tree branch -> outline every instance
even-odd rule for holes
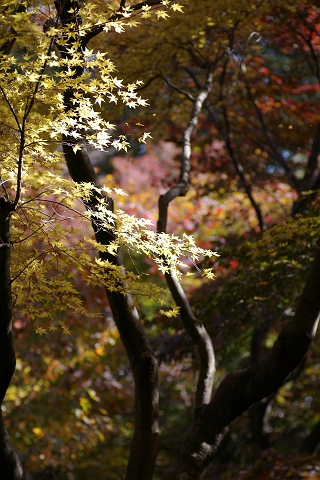
[[[195,129],[198,122],[199,115],[203,105],[212,87],[213,72],[208,74],[208,75],[206,84],[199,94],[195,99],[192,111],[188,125],[184,132],[182,141],[183,147],[181,158],[181,164],[180,175],[178,183],[172,187],[163,195],[159,196],[159,215],[157,227],[158,231],[166,232],[167,214],[168,204],[178,196],[184,196],[187,191],[189,179],[191,148],[191,136]]]
[[[137,88],[136,89],[137,92],[143,90],[149,86],[152,82],[158,78],[162,78],[163,77],[159,74],[157,74],[152,77],[145,83]]]
[[[24,475],[23,468],[21,460],[18,455],[14,449],[12,444],[6,427],[4,421],[1,410],[0,408],[0,461],[1,475],[7,480],[24,480]]]
[[[271,402],[276,394],[276,391],[270,395],[255,403],[249,408],[249,414],[252,437],[253,441],[262,449],[266,449],[269,445],[268,430],[268,420],[269,412],[271,409]],[[265,346],[265,342],[269,328],[269,326],[264,327],[259,327],[254,330],[251,341],[251,363],[254,364],[262,358],[266,350]],[[291,372],[284,380],[281,387],[287,383],[296,379],[300,374],[302,372],[305,365],[305,357],[297,368]]]
[[[187,97],[187,98],[193,102],[197,101],[196,100],[196,98],[186,90],[182,89],[176,85],[171,82],[167,77],[160,75],[159,75],[167,84],[169,87],[173,89]]]
[[[253,105],[260,123],[266,139],[271,149],[274,153],[275,157],[278,162],[284,169],[292,186],[299,192],[299,182],[293,174],[292,170],[288,164],[286,160],[277,146],[274,141],[270,133],[265,120],[264,116],[255,99],[253,95],[250,87],[248,83],[246,83],[247,94]]]
[[[157,375],[158,363],[130,295],[124,295],[109,290],[108,285],[104,285],[116,325],[130,361],[135,383],[135,405],[134,430],[126,476],[126,480],[151,480],[157,451],[159,430],[158,425],[158,382]],[[63,148],[69,172],[73,180],[78,183],[87,182],[99,187],[100,183],[85,150],[74,152],[64,137]],[[114,241],[114,233],[102,229],[93,222],[93,227],[97,241],[103,245],[107,245]],[[117,265],[122,265],[120,250],[116,257],[105,252],[100,252],[100,258]],[[92,198],[86,205],[90,209],[95,209],[96,199]],[[111,199],[105,198],[112,210],[113,203]]]
[[[137,11],[141,10],[145,6],[158,6],[162,5],[162,0],[145,0],[147,1],[140,2],[129,7],[131,11]],[[83,47],[85,47],[89,41],[100,33],[104,30],[104,26],[99,25],[91,30],[83,37],[82,42]],[[110,17],[109,21],[114,22],[118,20],[123,19],[123,5],[120,6],[119,10]],[[121,3],[122,4],[122,0]]]
[[[197,348],[200,362],[199,373],[195,398],[195,408],[197,413],[202,406],[210,403],[215,372],[215,359],[213,347],[211,339],[204,325],[194,316],[188,300],[184,291],[181,285],[173,275],[167,273],[166,276],[167,283],[176,305],[180,307],[180,316],[184,326]]]
[[[196,411],[199,411],[202,406],[210,402],[215,369],[215,358],[211,339],[202,323],[195,317],[182,287],[178,281],[171,273],[166,273],[166,280],[176,305],[180,307],[180,316],[186,330],[189,334],[197,347],[200,360],[199,374],[196,393],[195,404]],[[203,89],[195,99],[192,111],[188,125],[183,135],[183,148],[181,158],[181,162],[180,177],[178,183],[172,187],[163,195],[159,196],[159,215],[157,225],[158,232],[166,232],[166,229],[169,203],[179,195],[185,195],[188,187],[190,166],[191,148],[191,136],[197,125],[199,116],[205,101],[212,87],[213,72],[209,72],[206,84]]]
[[[247,195],[256,214],[258,220],[259,226],[261,232],[265,229],[265,225],[261,210],[259,206],[256,202],[252,194],[251,186],[248,182],[245,176],[243,167],[241,163],[235,153],[230,138],[230,126],[227,110],[224,106],[223,110],[225,121],[225,141],[226,147],[239,177],[243,187]]]

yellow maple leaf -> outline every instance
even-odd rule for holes
[[[182,13],[183,13],[183,8],[180,4],[176,3],[174,3],[169,7],[174,11],[178,11]]]
[[[47,330],[42,327],[37,327],[35,330],[35,332],[41,336],[42,336],[42,335],[47,333]]]

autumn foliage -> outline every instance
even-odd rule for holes
[[[0,468],[5,480],[37,479],[86,480],[93,475],[98,479],[154,480],[292,478],[317,478],[320,473],[316,454],[320,439],[320,404],[317,397],[319,353],[314,339],[320,308],[319,202],[320,174],[319,62],[320,46],[320,12],[317,2],[286,2],[183,1],[33,1],[3,0],[0,7],[0,358],[1,417],[0,422]]]

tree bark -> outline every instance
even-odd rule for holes
[[[211,398],[215,371],[215,358],[213,346],[211,339],[204,325],[194,315],[182,286],[173,276],[168,273],[166,275],[167,283],[176,305],[180,307],[180,316],[184,326],[197,348],[199,359],[199,372],[195,397],[195,409],[197,414],[202,407],[210,402]]]
[[[221,383],[209,405],[202,408],[184,442],[177,459],[165,478],[169,480],[196,480],[201,479],[219,444],[226,428],[234,419],[246,410],[254,403],[270,395],[279,388],[289,373],[302,362],[315,335],[319,319],[320,311],[320,239],[319,237],[314,260],[292,321],[284,327],[273,347],[264,355],[262,359],[246,369],[231,373]]]
[[[249,414],[250,422],[252,437],[253,442],[262,450],[267,449],[269,445],[268,424],[269,413],[271,409],[271,401],[274,395],[270,395],[269,397],[264,398],[258,402],[254,403],[249,409]]]
[[[9,435],[5,426],[1,410],[1,406],[15,370],[16,362],[12,336],[12,300],[10,270],[11,255],[10,232],[10,215],[12,208],[12,204],[4,197],[0,197],[0,466],[1,478],[8,480],[22,480],[24,477],[22,463],[12,445]]]
[[[135,401],[134,428],[125,480],[150,480],[153,474],[158,447],[159,428],[158,421],[158,362],[152,350],[150,343],[133,302],[131,296],[109,290],[108,285],[104,285],[111,310],[129,359],[133,374],[135,385]],[[100,188],[100,183],[85,148],[75,153],[72,148],[72,140],[64,136],[62,140],[65,158],[70,175],[75,183],[90,183]],[[72,8],[79,9],[79,3],[71,0],[54,0],[61,21],[65,26],[75,24],[78,15],[70,12]],[[114,241],[115,233],[102,228],[92,220],[93,229],[97,241],[103,245],[107,245]],[[110,262],[115,265],[122,266],[121,252],[119,251],[117,256],[104,252],[99,252],[101,258]],[[72,109],[74,93],[70,88],[64,95],[64,103],[66,112]],[[68,41],[68,48],[77,45],[79,53],[88,40],[80,37]],[[94,194],[86,204],[87,208],[94,210],[97,203],[102,198],[102,194]],[[63,46],[59,46],[61,57],[68,58],[73,54]],[[103,197],[111,212],[113,209],[113,202],[111,198]],[[80,77],[83,73],[82,68],[78,67],[75,72],[74,78]]]
[[[303,442],[300,450],[302,453],[315,454],[320,444],[320,422],[318,422],[313,428],[310,433]]]
[[[158,421],[158,362],[152,350],[150,343],[130,295],[123,295],[122,293],[112,292],[108,289],[108,285],[104,285],[111,310],[129,359],[135,383],[135,402],[134,429],[126,475],[126,480],[148,480],[152,478],[157,453],[159,432]],[[72,178],[76,183],[87,182],[100,187],[99,180],[93,168],[88,155],[85,149],[74,153],[64,137],[63,148],[67,165]],[[97,241],[103,245],[107,245],[114,240],[114,233],[102,229],[93,222],[93,227]],[[121,252],[116,256],[100,251],[101,258],[117,265],[121,265]],[[92,199],[86,206],[94,209],[96,198]],[[112,210],[112,199],[106,199],[109,203]]]
[[[298,199],[293,203],[291,214],[294,216],[298,214],[304,214],[318,195],[318,191],[320,183],[320,175],[319,170],[317,171],[318,162],[318,158],[320,151],[320,123],[316,129],[311,150],[306,168],[304,177],[301,182]]]
[[[195,398],[195,409],[197,413],[204,404],[208,404],[211,398],[215,371],[215,358],[214,351],[211,339],[204,326],[194,315],[186,295],[181,285],[175,277],[170,273],[166,273],[166,280],[172,296],[177,306],[180,307],[180,316],[184,326],[197,348],[199,359],[199,374]],[[191,151],[191,137],[197,126],[200,113],[212,87],[213,72],[209,72],[207,78],[206,83],[195,99],[193,107],[187,127],[183,134],[180,175],[178,183],[170,188],[167,192],[159,197],[159,210],[157,226],[157,232],[166,232],[169,203],[177,197],[185,195],[188,189],[189,179]]]

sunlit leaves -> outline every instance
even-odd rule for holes
[[[151,258],[156,264],[161,273],[172,272],[180,279],[179,267],[184,267],[205,257],[215,255],[212,251],[197,247],[192,236],[185,235],[181,238],[177,236],[155,232],[153,224],[149,219],[135,217],[120,209],[111,210],[107,194],[124,196],[123,189],[105,187],[101,189],[91,184],[74,184],[62,178],[54,189],[45,188],[32,200],[33,190],[24,190],[24,199],[30,198],[27,202],[23,202],[13,218],[12,233],[12,241],[14,246],[12,271],[14,293],[17,297],[16,305],[31,321],[42,322],[37,331],[41,336],[58,328],[66,335],[71,333],[67,325],[57,323],[60,313],[70,310],[75,314],[86,316],[92,316],[84,307],[74,282],[79,274],[92,286],[104,285],[109,291],[116,291],[123,294],[130,293],[136,298],[145,296],[151,298],[160,305],[168,301],[167,293],[160,287],[151,283],[144,275],[125,270],[104,257],[105,254],[116,256],[119,248]],[[100,230],[111,233],[114,240],[105,245],[100,244],[89,235],[91,228],[91,222]],[[94,195],[97,203],[94,208],[83,208]],[[39,171],[39,178],[43,179],[44,172]],[[206,270],[203,275],[211,278]],[[51,171],[52,179],[56,178]]]
[[[47,333],[47,330],[42,327],[36,327],[35,331],[37,331],[35,332],[42,336],[43,334]]]
[[[163,315],[167,316],[169,318],[176,317],[179,313],[180,307],[179,307],[175,305],[171,305],[171,308],[168,310],[160,309],[159,312]]]
[[[156,13],[158,19],[165,19],[169,17],[168,13],[166,11],[162,10],[157,10]]]
[[[151,133],[149,132],[145,132],[141,138],[140,136],[139,140],[138,138],[139,142],[144,143],[146,143],[147,138],[152,138],[151,135]]]
[[[180,4],[176,3],[173,3],[171,6],[172,10],[174,11],[178,11],[182,13],[183,13],[183,8]]]

